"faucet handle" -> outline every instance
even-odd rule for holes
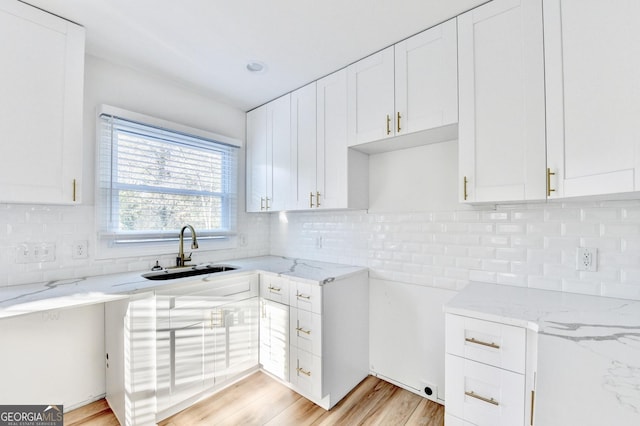
[[[184,257],[184,261],[187,262],[192,260],[192,253],[193,252],[189,253],[189,255]]]

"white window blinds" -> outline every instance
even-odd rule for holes
[[[98,177],[101,231],[101,235],[119,243],[168,240],[177,238],[181,226],[189,224],[196,228],[199,238],[222,238],[235,233],[237,189],[238,147],[199,134],[204,133],[193,129],[198,135],[145,123],[103,112],[99,116],[99,152]]]

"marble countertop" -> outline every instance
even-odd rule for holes
[[[640,301],[601,297],[483,283],[471,283],[445,306],[445,312],[524,327],[537,332],[537,367],[538,383],[536,395],[536,424],[553,425],[579,424],[584,425],[614,424],[619,425],[640,425]]]
[[[145,280],[141,275],[150,271],[135,272],[69,279],[0,288],[0,318],[4,318],[41,311],[106,302],[128,297],[133,294],[157,289],[162,287],[178,285],[182,283],[209,280],[213,274],[208,274],[162,281]],[[241,273],[265,272],[295,278],[309,283],[322,284],[350,276],[366,270],[367,268],[306,260],[273,256],[239,259],[215,263],[237,267],[234,271],[215,273],[216,278]]]

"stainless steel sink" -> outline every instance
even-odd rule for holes
[[[237,269],[236,267],[226,265],[204,264],[202,265],[197,265],[184,267],[165,269],[158,271],[154,271],[142,274],[142,277],[151,280],[168,280],[193,276],[230,271]]]

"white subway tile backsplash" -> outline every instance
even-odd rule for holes
[[[460,289],[470,280],[547,289],[640,299],[640,201],[629,201],[556,203],[498,206],[493,210],[486,206],[451,212],[399,213],[370,214],[357,211],[343,216],[347,223],[361,223],[357,235],[347,228],[340,236],[345,239],[339,246],[348,248],[343,255],[357,258],[370,268],[372,276],[383,276],[423,285]],[[279,233],[276,220],[272,219],[271,253],[319,259],[317,252],[303,242],[305,230],[297,223],[315,222],[320,223],[335,220],[329,213],[294,213],[289,216],[288,233]],[[576,247],[593,247],[599,249],[599,269],[596,273],[577,272],[576,267]],[[356,237],[368,241],[366,248],[356,248],[348,242]]]

